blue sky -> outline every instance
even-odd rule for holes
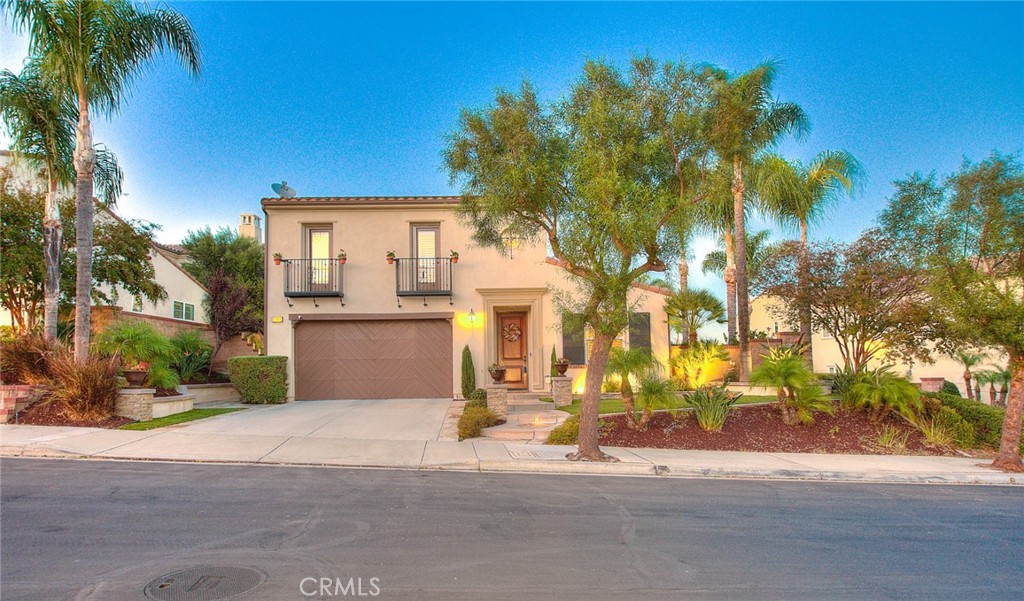
[[[136,84],[134,93],[118,115],[97,124],[97,138],[117,153],[128,175],[119,213],[163,224],[160,241],[177,242],[185,232],[207,224],[237,226],[239,212],[259,212],[258,199],[271,194],[269,183],[284,179],[302,195],[439,194],[452,192],[438,158],[446,135],[455,126],[460,107],[488,104],[497,86],[514,87],[526,77],[550,100],[564,92],[587,58],[602,58],[624,65],[632,55],[648,52],[656,58],[713,62],[731,70],[744,70],[771,56],[783,62],[777,95],[802,105],[812,118],[813,133],[802,143],[786,141],[779,151],[805,160],[823,149],[845,148],[865,165],[869,180],[862,195],[835,208],[832,220],[813,231],[812,236],[851,239],[869,225],[891,191],[891,181],[913,171],[951,172],[965,156],[978,160],[994,149],[1014,153],[1024,144],[1024,4],[883,3],[511,4],[202,3],[172,3],[191,20],[203,44],[204,74],[193,82],[170,59],[157,62]],[[17,71],[23,59],[25,43],[3,28],[0,65]],[[713,245],[709,240],[697,246],[700,255]]]

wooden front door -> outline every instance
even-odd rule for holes
[[[513,388],[528,388],[527,361],[528,357],[527,332],[527,312],[522,312],[499,313],[497,338],[498,342],[498,363],[506,368],[505,382]]]

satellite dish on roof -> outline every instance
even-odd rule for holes
[[[295,197],[296,191],[287,185],[287,181],[283,181],[279,184],[274,182],[271,186],[272,190],[282,198],[290,198]]]

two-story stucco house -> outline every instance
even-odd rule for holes
[[[459,396],[462,348],[468,345],[473,356],[478,386],[488,381],[486,367],[494,362],[507,368],[505,381],[513,390],[538,391],[548,390],[552,348],[573,363],[570,373],[578,390],[585,372],[589,343],[586,329],[564,330],[553,299],[555,289],[572,290],[556,260],[547,257],[546,247],[510,241],[507,255],[473,245],[470,230],[458,222],[453,211],[460,198],[451,196],[420,196],[412,197],[320,197],[263,199],[267,256],[266,277],[266,354],[288,356],[290,400],[433,398]],[[663,306],[667,291],[647,285],[633,288],[635,310],[617,345],[648,346],[663,365],[668,362],[669,336]],[[396,254],[391,263],[386,256],[390,250]],[[343,248],[348,257],[338,259]],[[275,253],[283,259],[275,265]]]

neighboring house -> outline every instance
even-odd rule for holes
[[[923,378],[933,378],[942,377],[958,386],[962,394],[967,396],[963,378],[964,367],[949,356],[939,353],[933,353],[934,362],[930,364],[917,363],[909,364],[892,357],[887,357],[883,349],[871,363],[872,367],[888,364],[893,366],[894,371],[916,382]],[[776,316],[774,309],[780,306],[781,299],[764,295],[760,295],[751,300],[750,327],[752,331],[767,331],[771,337],[777,337],[779,333],[794,330],[784,320]],[[838,342],[825,331],[813,331],[812,338],[813,370],[818,373],[831,373],[842,368],[843,364]],[[1004,364],[994,351],[991,356],[991,362]],[[993,369],[988,364],[978,369]],[[986,389],[984,398],[988,398]]]
[[[289,398],[301,400],[340,399],[430,398],[460,395],[461,350],[468,344],[473,356],[478,387],[489,381],[486,367],[494,362],[507,367],[506,381],[512,389],[540,391],[548,390],[552,348],[574,364],[569,373],[580,391],[590,344],[586,330],[564,331],[553,300],[554,289],[572,290],[558,262],[548,257],[544,244],[530,246],[510,239],[509,256],[473,245],[470,230],[458,222],[453,211],[460,199],[452,196],[410,197],[263,198],[267,259],[265,335],[267,354],[288,356]],[[669,334],[663,308],[666,290],[638,284],[631,295],[636,310],[616,344],[623,346],[649,346],[660,362],[667,367]],[[388,250],[398,255],[393,264],[386,262]],[[281,266],[271,258],[276,252],[284,256]],[[347,262],[337,259],[341,248],[347,252]],[[452,250],[461,254],[457,263],[449,257]]]

